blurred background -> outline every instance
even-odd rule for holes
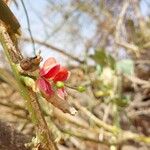
[[[146,150],[150,149],[150,139],[148,142],[118,135],[116,136],[113,131],[103,127],[99,121],[109,125],[114,126],[120,129],[148,137],[150,136],[150,0],[55,0],[38,0],[34,1],[30,0],[24,1],[29,18],[29,23],[35,44],[36,50],[36,54],[40,53],[44,61],[49,57],[54,57],[63,65],[68,67],[71,72],[71,76],[67,84],[72,87],[77,87],[77,90],[67,88],[68,94],[68,100],[79,112],[74,116],[65,114],[45,101],[41,103],[46,118],[50,128],[53,132],[55,140],[60,150],[105,150],[109,149],[134,150],[138,149],[142,150]],[[19,148],[14,143],[12,144],[9,140],[12,132],[16,135],[23,139],[21,144],[29,142],[34,135],[34,128],[22,99],[16,89],[16,83],[3,52],[1,47],[0,50],[0,128],[6,135],[6,140],[0,136],[0,145],[5,145],[0,147],[3,150],[12,148],[17,149],[28,149],[24,147]],[[35,56],[27,22],[27,16],[20,0],[9,0],[8,5],[18,20],[21,26],[21,37],[19,37],[19,48],[26,58]],[[98,124],[94,118],[98,119]],[[7,133],[4,131],[8,128]]]

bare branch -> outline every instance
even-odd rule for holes
[[[70,58],[75,61],[81,63],[83,63],[83,61],[72,55],[67,53],[65,50],[58,48],[52,45],[41,41],[36,39],[33,40],[38,44],[42,45],[55,51],[64,55],[64,56],[68,56],[66,57]],[[31,40],[27,38],[23,38],[23,41],[27,42],[31,42]]]

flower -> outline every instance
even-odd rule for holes
[[[66,68],[62,66],[58,63],[57,63],[55,59],[56,58],[50,57],[44,63],[42,67],[39,72],[39,76],[36,82],[37,86],[41,92],[43,94],[47,97],[50,97],[54,95],[55,94],[57,94],[61,99],[65,99],[65,98],[67,94],[64,87],[65,86],[58,86],[56,85],[60,85],[61,82],[63,84],[61,85],[65,85],[63,83],[64,82],[69,78],[70,74],[70,73],[67,68]]]

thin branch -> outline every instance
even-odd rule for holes
[[[142,136],[144,135],[139,135],[135,133],[133,133],[129,131],[125,131],[121,129],[116,127],[116,126],[109,125],[101,120],[95,116],[89,111],[78,103],[79,102],[73,101],[71,102],[81,111],[95,122],[95,125],[96,123],[99,127],[103,127],[106,130],[112,133],[116,136],[118,141],[116,142],[120,143],[124,141],[130,140],[131,139],[139,142],[143,142],[149,144],[150,142],[150,137]]]
[[[83,128],[87,128],[85,129],[89,128],[89,124],[80,118],[78,118],[69,114],[66,114],[59,110],[60,109],[54,108],[53,110],[53,114],[51,114],[59,120],[61,120],[69,122]]]
[[[104,141],[100,141],[99,136],[100,135],[96,134],[95,133],[88,130],[86,130],[82,128],[67,127],[62,127],[64,126],[57,125],[58,128],[63,132],[68,134],[79,138],[83,140],[88,140],[98,143],[103,143],[108,145],[113,144],[108,142],[110,141],[105,139]]]
[[[134,83],[142,85],[144,87],[150,87],[150,82],[145,80],[143,80],[137,77],[133,76],[126,75],[125,77]]]
[[[134,45],[135,44],[128,43],[122,40],[117,40],[119,41],[115,41],[117,45],[118,44],[120,46],[121,46],[127,49],[127,50],[131,50],[133,52],[138,56],[139,49],[138,46]]]
[[[83,63],[83,61],[79,59],[78,58],[73,56],[74,55],[69,54],[66,52],[65,51],[65,50],[58,48],[52,45],[41,41],[36,39],[33,40],[38,44],[42,45],[55,51],[64,55],[65,56],[66,56],[79,63]],[[22,40],[26,42],[30,42],[31,40],[28,38],[23,38]]]
[[[14,78],[10,72],[6,71],[6,69],[0,68],[0,78],[2,79],[10,85],[11,85],[12,88],[16,90],[18,90],[18,86],[15,79]]]
[[[123,3],[123,6],[120,13],[116,26],[116,30],[115,39],[117,41],[119,41],[120,37],[120,34],[121,28],[125,14],[127,9],[129,5],[129,1],[127,0]]]
[[[116,24],[115,37],[115,41],[116,45],[115,43],[114,47],[116,58],[118,55],[118,49],[117,51],[118,47],[119,43],[120,43],[120,39],[121,29],[124,17],[127,9],[129,5],[129,1],[128,0],[124,2],[119,16]]]
[[[136,45],[128,43],[122,40],[121,40],[120,36],[121,38],[120,33],[121,35],[121,29],[123,22],[126,12],[127,8],[128,8],[130,3],[129,0],[127,0],[123,3],[123,7],[122,8],[119,16],[118,19],[116,26],[115,39],[115,43],[118,44],[118,45],[130,50],[131,50],[137,55],[138,55],[139,49]]]
[[[109,125],[95,116],[89,111],[85,108],[81,106],[78,102],[74,101],[71,102],[75,105],[75,107],[83,112],[96,123],[99,127],[103,127],[104,129],[113,133],[115,133],[119,132],[119,129],[114,126],[110,125]]]
[[[1,101],[0,100],[0,105],[2,105],[6,107],[12,108],[16,110],[17,108],[17,110],[21,110],[25,112],[27,112],[27,110],[23,107],[19,105],[11,103],[5,103]]]
[[[21,0],[22,5],[26,16],[28,29],[32,43],[34,53],[36,56],[36,51],[34,39],[32,33],[30,25],[30,21],[28,13],[25,5],[23,0]]]
[[[145,110],[140,110],[134,111],[134,110],[129,112],[128,114],[130,118],[134,118],[141,115],[145,115],[149,116],[150,112],[150,109],[143,109]]]

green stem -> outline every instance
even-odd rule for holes
[[[56,147],[52,140],[45,120],[40,109],[40,104],[39,106],[38,100],[36,94],[32,90],[25,86],[24,85],[22,81],[21,83],[21,77],[18,70],[16,66],[16,64],[14,64],[12,60],[11,51],[15,52],[17,51],[10,37],[4,24],[0,20],[0,41],[2,45],[6,56],[8,60],[14,75],[18,85],[18,89],[20,92],[22,96],[25,101],[27,107],[32,121],[35,125],[37,129],[37,135],[40,140],[40,147],[44,150],[55,150],[56,148]],[[13,58],[15,56],[14,54]]]

